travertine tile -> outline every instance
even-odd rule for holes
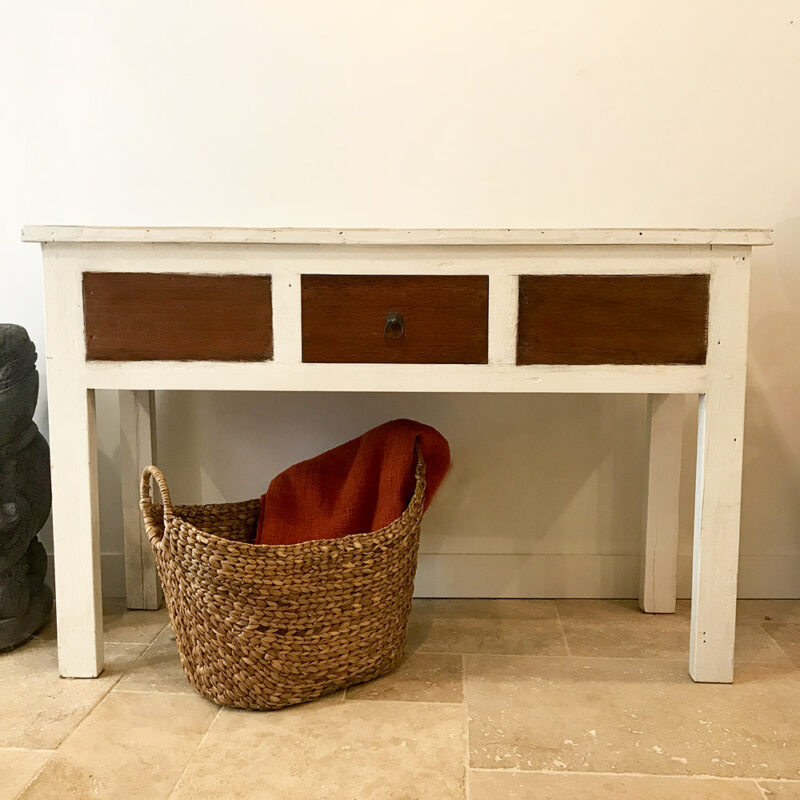
[[[106,697],[54,754],[37,778],[21,796],[21,800],[48,799],[63,797],[86,799],[111,798],[158,800],[167,798],[218,710],[216,706],[198,697],[142,693],[114,693]]]
[[[682,624],[680,620],[690,620],[690,603],[686,600],[678,600],[676,604],[676,610],[674,614],[645,614],[640,610],[636,599],[559,599],[554,601],[560,618],[565,622],[594,622],[598,623],[619,622],[628,622],[631,618],[636,617],[653,625],[659,625]]]
[[[763,600],[739,600],[737,604],[737,619],[741,621],[761,623],[766,622],[781,622],[800,623],[800,599],[789,600],[773,599]]]
[[[639,612],[637,599],[559,599],[555,602],[562,619],[570,619],[623,621],[633,612]],[[763,600],[738,600],[737,605],[737,621],[745,623],[761,623],[767,621],[800,623],[800,599],[794,600],[767,599]],[[651,614],[645,616],[651,619],[658,620],[681,618],[689,619],[691,604],[689,599],[678,599],[675,614]]]
[[[0,706],[2,717],[0,728],[0,746],[51,749],[57,747],[118,680],[123,671],[143,652],[144,646],[132,644],[110,644],[105,647],[106,668],[100,677],[95,679],[63,679],[59,677],[55,641],[33,641],[8,653],[0,654]]]
[[[148,644],[154,639],[169,621],[167,610],[163,607],[155,611],[127,610],[125,598],[103,598],[103,614],[104,636],[106,642],[114,642]],[[37,640],[55,640],[57,631],[55,610],[49,621],[36,635]]]
[[[800,601],[740,601],[738,614],[736,683],[732,686],[696,685],[687,677],[689,603],[681,600],[676,615],[643,615],[634,601],[558,601],[554,601],[414,600],[409,654],[393,675],[347,690],[304,706],[264,713],[223,710],[199,751],[189,758],[218,707],[197,696],[182,671],[165,612],[127,612],[120,601],[106,611],[106,637],[131,643],[107,645],[108,671],[98,680],[64,680],[57,677],[53,624],[29,644],[0,656],[0,747],[60,748],[42,770],[48,752],[0,749],[0,800],[13,797],[41,772],[22,797],[168,797],[185,764],[190,763],[175,798],[403,798],[462,798],[464,757],[461,653],[467,653],[472,767],[471,800],[566,797],[758,799],[757,777],[766,795],[782,800],[800,800],[800,770],[795,734],[800,713]],[[575,654],[594,658],[564,658],[562,624]],[[745,777],[741,780],[675,777],[691,774]],[[652,777],[604,774],[614,772],[654,773]],[[506,772],[503,767],[543,772]]]
[[[736,626],[736,638],[734,659],[736,664],[749,662],[766,663],[777,663],[786,661],[786,653],[774,641],[760,625],[743,623]]]
[[[104,607],[104,636],[106,641],[117,642],[143,643],[148,644],[153,641],[169,621],[168,613],[165,607],[157,610],[128,610],[124,598],[105,598],[103,603]]]
[[[775,800],[800,800],[800,782],[786,782],[760,781],[759,784],[763,790],[766,796]]]
[[[561,775],[534,773],[482,772],[470,771],[470,800],[563,800],[567,798],[579,798],[583,800],[644,800],[719,800],[763,800],[755,781],[731,781],[716,779],[682,778],[645,776],[622,776],[571,774]]]
[[[639,621],[633,617],[628,623],[584,623],[565,621],[563,625],[566,638],[571,655],[582,657],[652,658],[672,660],[688,659],[690,636],[689,624],[677,626],[674,622],[655,625],[649,620]],[[786,660],[786,655],[760,626],[750,624],[737,625],[735,651],[736,662],[781,662]]]
[[[344,800],[425,799],[462,800],[464,787],[464,715],[462,707],[451,705],[373,701],[354,701],[342,703],[312,703],[275,712],[255,713],[223,709],[189,764],[171,800],[249,800],[263,797],[272,800]]]
[[[477,768],[507,768],[672,774],[701,774],[728,777],[800,777],[795,724],[800,717],[800,681],[790,664],[745,664],[737,667],[734,685],[694,684],[687,675],[685,662],[614,659],[567,659],[471,656],[466,658],[468,711],[470,719],[470,765]]]
[[[800,666],[800,624],[788,623],[763,623],[763,629],[782,650],[796,665]]]
[[[37,774],[52,753],[47,751],[25,750],[6,750],[0,749],[0,800],[13,800]]]
[[[449,599],[415,598],[412,605],[412,617],[426,618],[430,617],[459,619],[468,618],[538,620],[550,620],[558,617],[554,600],[523,599],[463,599],[455,598]]]
[[[347,689],[347,699],[391,700],[457,703],[462,702],[463,692],[463,683],[462,656],[456,654],[418,653],[408,655],[394,672],[376,680]]]
[[[570,653],[574,656],[583,657],[648,658],[676,660],[689,657],[689,626],[677,626],[670,621],[662,625],[654,625],[648,620],[641,623],[633,618],[626,623],[610,622],[589,622],[585,623],[564,621],[563,626]]]
[[[558,600],[557,603],[570,653],[580,657],[651,658],[674,660],[689,658],[690,621],[689,604],[685,601],[679,601],[675,615],[647,614],[640,611],[636,600]],[[744,622],[737,626],[735,657],[737,661],[781,662],[786,660],[785,654],[757,624]]]
[[[552,601],[520,600],[415,600],[409,625],[408,650],[424,652],[538,655],[567,655],[559,621]]]
[[[183,670],[178,654],[174,634],[168,625],[162,631],[156,639],[128,669],[115,688],[115,690],[131,690],[173,692],[192,694],[196,692],[189,682]]]

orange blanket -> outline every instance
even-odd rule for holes
[[[350,534],[379,530],[401,515],[414,491],[415,445],[419,444],[426,466],[426,509],[450,466],[450,452],[447,440],[432,427],[406,419],[398,419],[379,426],[348,442],[289,468],[275,477],[262,497],[256,544],[290,544],[316,539],[334,539]]]

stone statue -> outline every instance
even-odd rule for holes
[[[49,515],[51,502],[48,444],[32,420],[38,397],[39,377],[36,367],[36,351],[24,328],[10,324],[0,324],[0,650],[10,648],[26,640],[46,623],[51,610],[53,601],[51,590],[44,582],[47,565],[47,558],[43,545],[36,537]]]

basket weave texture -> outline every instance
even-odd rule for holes
[[[186,677],[201,695],[221,705],[252,709],[275,709],[308,701],[327,693],[384,675],[395,667],[403,655],[412,596],[425,491],[425,465],[418,454],[415,491],[404,513],[379,531],[351,535],[335,540],[317,540],[289,545],[253,545],[260,508],[259,499],[235,503],[173,507],[164,474],[155,466],[146,467],[142,475],[140,504]],[[163,505],[153,504],[150,492],[151,475],[159,486]]]

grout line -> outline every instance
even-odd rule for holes
[[[127,671],[143,654],[139,654],[127,667],[121,670],[109,683],[106,689],[78,720],[74,726],[57,744],[56,750],[60,748],[77,730],[80,726],[106,699]],[[96,678],[90,679],[98,681],[103,677],[103,673]],[[103,670],[106,671],[107,667]]]
[[[760,777],[752,779],[758,782],[761,781],[766,781],[778,783],[784,783],[790,785],[800,785],[800,778],[795,779],[791,778],[769,777]]]
[[[17,800],[22,797],[27,791],[38,779],[54,755],[55,751],[44,751],[51,753],[44,761],[41,766],[24,785],[19,792],[15,794],[13,800]],[[17,747],[12,749],[18,749]]]
[[[114,640],[108,639],[104,639],[104,645],[127,646],[136,646],[145,648],[145,649],[149,647],[152,642],[135,642]]]
[[[560,631],[561,631],[563,641],[566,651],[567,656],[571,656],[571,651],[569,646],[563,621],[559,612],[557,602],[554,598],[553,600],[553,604]]]
[[[776,639],[772,635],[766,627],[764,623],[760,623],[760,628],[779,649],[786,659],[787,659],[793,664],[795,663],[793,658],[781,643]],[[780,624],[795,624],[793,623],[777,623]],[[795,626],[800,630],[800,625]]]
[[[480,652],[467,652],[465,653],[430,653],[437,655],[463,655],[475,657],[498,658],[520,658],[531,659],[574,660],[578,661],[591,660],[654,662],[680,664],[684,664],[688,658],[688,652],[686,657],[658,658],[627,656],[613,656],[563,655],[508,653]],[[767,665],[775,665],[784,664],[783,660],[769,662],[740,662]]]
[[[447,651],[425,650],[418,649],[408,654],[411,656],[421,655],[448,656],[458,656],[465,654],[457,651]]]
[[[156,639],[163,631],[163,627],[154,639],[146,644],[137,644],[143,649],[136,657],[122,672],[118,678],[117,683],[126,675],[136,668],[140,661],[142,661],[150,651],[154,644]],[[129,644],[127,643],[122,643],[106,642],[110,644]]]
[[[383,698],[369,698],[356,696],[347,701],[351,704],[359,702],[364,703],[381,703],[398,704],[421,705],[440,707],[443,706],[460,706],[464,703],[457,701],[416,700],[393,699]],[[309,700],[308,704],[315,702]],[[293,707],[287,707],[288,710]]]
[[[54,756],[57,751],[76,733],[79,728],[99,707],[109,696],[116,681],[114,681],[91,708],[83,715],[74,727],[67,733],[54,750],[47,750],[50,754],[41,767],[19,792],[15,796],[15,800],[23,795],[39,777],[49,762]],[[117,680],[121,677],[121,674]]]
[[[685,656],[667,658],[624,656],[595,656],[570,654],[569,656],[565,655],[529,653],[505,653],[478,651],[437,651],[417,650],[414,654],[429,655],[457,655],[492,657],[526,658],[539,659],[572,659],[581,660],[585,659],[608,660],[657,661],[661,662],[682,663],[688,658],[688,650]],[[772,661],[774,662],[741,662],[744,663],[773,664],[779,664],[784,662]]]
[[[13,746],[0,746],[0,752],[22,752],[45,753],[51,753],[55,752],[56,748],[33,748]]]
[[[461,657],[462,671],[462,704],[464,711],[464,794],[465,800],[470,800],[470,756],[469,733],[469,709],[467,701],[467,684],[466,655],[462,653]]]
[[[154,689],[137,689],[115,688],[112,694],[148,694],[157,695],[180,696],[186,697],[187,696],[200,695],[192,687],[192,691],[178,691]]]
[[[546,769],[496,768],[474,767],[470,771],[484,773],[532,774],[549,775],[578,775],[608,777],[634,777],[651,778],[713,780],[733,782],[767,781],[785,783],[789,785],[800,785],[800,779],[794,779],[767,777],[739,776],[723,776],[711,774],[675,774],[645,773],[625,771],[612,772],[608,771],[566,770]]]
[[[768,800],[768,796],[766,790],[761,785],[758,780],[754,780],[754,782],[759,792],[764,800]]]
[[[647,663],[657,662],[661,663],[684,664],[688,659],[688,653],[679,657],[654,657],[627,655],[623,656],[601,655],[578,655],[574,653],[568,655],[478,652],[469,652],[462,655],[485,657],[502,657],[511,658],[576,660],[581,661],[631,661]],[[760,666],[771,666],[794,667],[794,672],[800,672],[800,664],[797,664],[789,658],[784,658],[780,660],[755,660],[737,657],[736,663]],[[448,653],[430,653],[437,655],[448,655]],[[451,653],[451,655],[458,655],[458,653]],[[428,653],[428,651],[417,651],[422,652]]]
[[[104,644],[142,645],[148,647],[153,644],[164,631],[171,623],[168,621],[158,629],[157,633],[148,640],[143,642],[136,642],[115,640],[115,639],[104,638]]]
[[[212,728],[222,712],[223,707],[219,706],[217,711],[197,745],[189,756],[183,769],[168,797],[168,800],[171,800],[174,796],[184,778],[193,759],[206,740]]]

